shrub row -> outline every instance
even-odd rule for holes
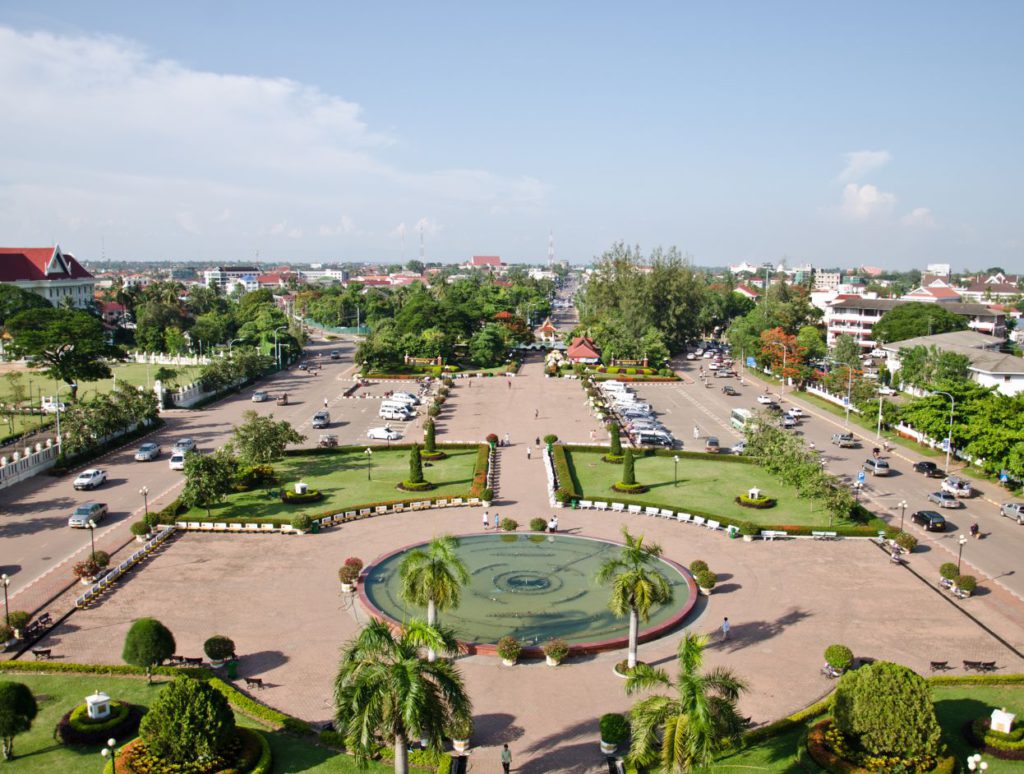
[[[240,692],[233,686],[216,677],[208,679],[209,685],[225,696],[233,707],[244,714],[273,728],[284,728],[297,734],[306,735],[314,733],[312,727],[306,722],[275,710]]]
[[[54,735],[59,742],[66,745],[90,745],[101,743],[111,737],[123,739],[133,737],[137,732],[144,710],[139,706],[111,700],[111,717],[101,722],[83,722],[82,717],[87,711],[86,705],[82,704],[65,714],[57,724]]]
[[[989,717],[981,717],[974,720],[965,731],[973,745],[979,748],[985,753],[990,754],[1001,759],[1012,760],[1024,760],[1024,728],[1018,728],[1009,734],[991,730],[989,726],[990,721]]]

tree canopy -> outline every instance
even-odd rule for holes
[[[236,425],[232,432],[232,446],[242,464],[251,466],[269,463],[282,457],[286,448],[291,444],[301,443],[306,437],[299,433],[285,420],[275,421],[273,415],[264,416],[251,409],[244,412],[242,424]]]
[[[140,618],[133,623],[126,636],[122,657],[126,663],[146,669],[147,677],[151,679],[152,667],[160,664],[175,653],[176,645],[173,635],[161,622],[153,618]]]
[[[6,325],[7,321],[24,311],[35,309],[41,309],[52,308],[49,302],[41,296],[12,284],[0,284],[0,327]]]
[[[152,703],[139,728],[139,734],[149,752],[166,763],[181,765],[190,763],[209,764],[215,761],[228,750],[235,737],[235,720],[233,711],[224,695],[206,682],[183,676],[166,685]]]
[[[884,314],[872,328],[872,332],[876,340],[882,343],[889,343],[917,337],[956,331],[965,330],[968,326],[965,318],[948,310],[940,303],[912,302],[898,305]]]
[[[13,740],[16,735],[28,731],[38,711],[37,703],[31,690],[25,684],[9,681],[0,681],[0,741],[2,741],[2,751],[4,759],[9,760],[13,757]]]
[[[235,470],[235,463],[228,450],[221,449],[211,454],[203,454],[196,452],[186,453],[184,472],[186,481],[180,496],[181,501],[189,507],[201,507],[206,509],[208,518],[212,506],[222,501],[227,494],[231,492]]]

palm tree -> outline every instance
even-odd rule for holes
[[[425,550],[419,549],[410,552],[403,560],[399,569],[401,584],[399,595],[408,603],[427,608],[427,625],[435,626],[438,612],[458,607],[461,600],[461,588],[470,581],[469,573],[463,561],[457,557],[455,552],[459,545],[459,540],[451,535],[443,535],[431,541]],[[432,648],[428,648],[428,660],[433,662],[437,656]]]
[[[735,740],[745,724],[737,711],[736,704],[739,694],[747,689],[746,683],[726,668],[717,668],[707,673],[699,674],[708,640],[706,635],[687,632],[679,644],[677,656],[681,673],[674,684],[665,671],[640,663],[626,678],[627,695],[654,687],[675,688],[675,696],[653,696],[640,700],[631,709],[632,744],[626,760],[633,766],[657,767],[657,771],[667,773],[686,772],[710,766],[714,755],[729,742]]]
[[[425,646],[450,656],[457,652],[458,644],[452,632],[442,627],[431,626],[420,619],[410,619],[401,630],[394,631],[383,621],[372,621],[344,648],[335,686],[335,725],[345,737],[345,746],[363,763],[372,755],[380,737],[394,746],[395,774],[408,774],[408,744],[411,739],[426,739],[434,749],[441,749],[445,730],[455,723],[471,720],[472,706],[460,671],[449,658],[429,662],[421,658],[420,649]]]
[[[596,579],[599,584],[611,584],[612,590],[608,607],[618,616],[629,615],[629,649],[627,666],[631,669],[637,665],[637,648],[639,620],[647,622],[653,606],[671,602],[673,597],[672,589],[666,577],[652,565],[662,552],[661,547],[654,543],[644,544],[643,536],[633,537],[627,527],[623,527],[624,545],[618,557],[606,560],[599,569]]]

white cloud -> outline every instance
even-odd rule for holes
[[[840,214],[846,219],[858,221],[862,221],[879,214],[885,214],[891,211],[896,201],[896,196],[891,193],[880,191],[876,186],[869,184],[861,186],[854,183],[849,183],[844,187]]]
[[[353,219],[349,215],[342,214],[339,222],[334,225],[321,225],[318,233],[322,236],[329,236],[348,235],[358,233]]]
[[[906,226],[926,228],[933,228],[936,224],[933,214],[929,208],[923,207],[919,207],[904,215],[901,219],[901,223]]]
[[[868,173],[884,166],[892,159],[891,155],[888,151],[882,150],[878,151],[863,150],[845,153],[846,165],[838,177],[839,182],[847,182],[860,180]]]

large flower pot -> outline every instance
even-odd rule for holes
[[[546,655],[545,657],[547,666],[555,667],[560,665],[561,660]]]
[[[490,508],[493,502],[485,500],[483,501],[482,502],[482,506],[486,508]]]
[[[601,739],[600,743],[600,747],[602,754],[607,755],[611,755],[615,753],[617,749],[617,744],[608,743]]]
[[[508,659],[502,658],[502,665],[510,667],[516,665],[517,661],[516,659]]]
[[[460,753],[464,753],[468,750],[469,746],[469,739],[453,739],[452,742],[454,751]]]
[[[752,535],[743,535],[742,538],[744,542],[753,542],[754,536]]]
[[[712,589],[710,588],[699,587],[699,593],[705,596],[710,596],[712,592]]]
[[[96,582],[96,577],[80,577],[80,583],[87,586],[92,585]]]
[[[356,585],[355,583],[347,583],[341,582],[341,588],[342,592],[347,593],[351,593],[355,591]]]
[[[221,668],[225,664],[225,660],[219,659],[211,659],[210,662],[211,667],[216,668]]]

